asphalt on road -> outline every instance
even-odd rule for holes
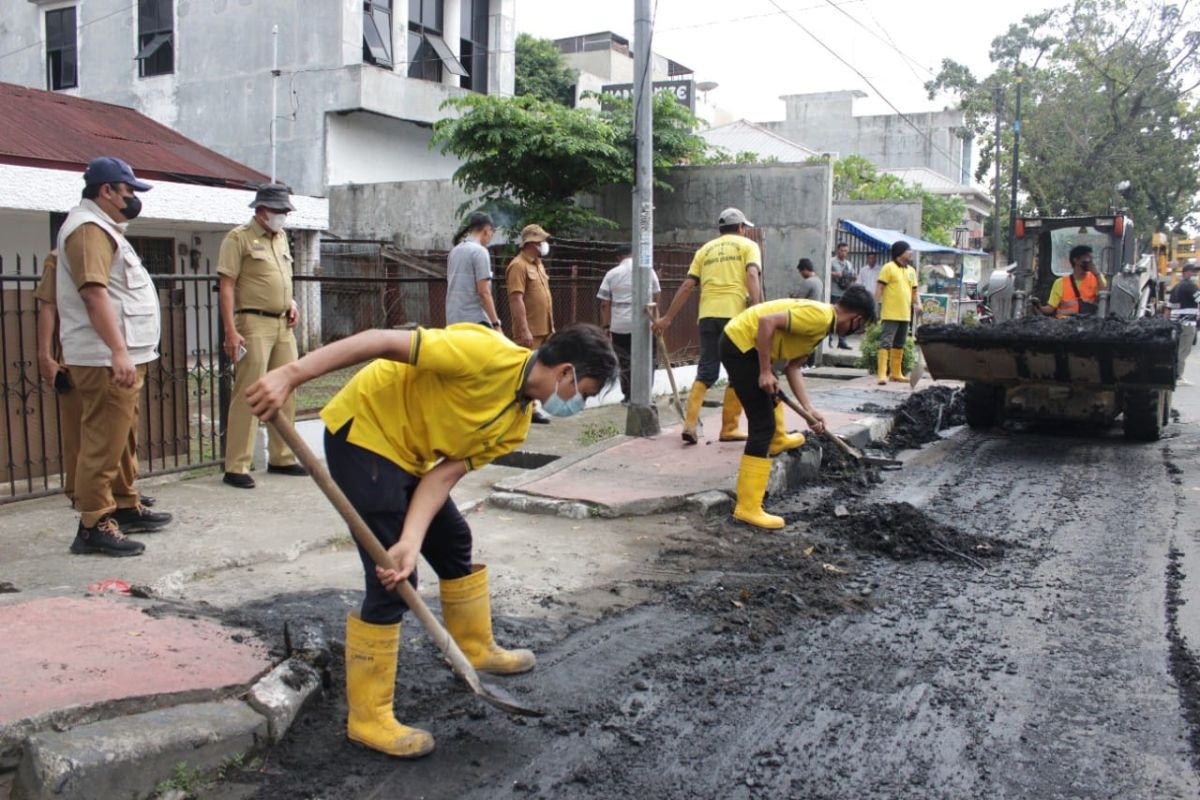
[[[1118,432],[955,431],[870,489],[815,487],[768,505],[791,520],[784,534],[757,533],[719,521],[663,544],[648,576],[611,586],[615,596],[635,588],[650,600],[596,619],[563,612],[548,622],[500,618],[497,638],[535,647],[540,661],[533,674],[495,679],[548,713],[541,721],[509,717],[471,699],[458,687],[410,622],[396,691],[399,716],[434,731],[439,749],[419,762],[398,762],[346,742],[340,664],[334,664],[334,689],[310,709],[257,771],[237,775],[211,795],[316,798],[650,797],[661,798],[1194,798],[1200,790],[1200,615],[1186,603],[1200,574],[1200,389],[1184,386],[1175,395],[1180,417],[1158,444],[1127,443]],[[896,560],[853,546],[821,524],[835,504],[852,514],[892,502],[908,502],[934,522],[1013,546],[987,559],[950,537],[951,549],[969,556]],[[320,613],[337,636],[357,593],[317,591],[274,599],[232,611],[234,619],[271,628],[290,613]],[[569,598],[547,597],[545,603],[570,605]]]

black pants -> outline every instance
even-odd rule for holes
[[[744,353],[723,333],[719,341],[720,362],[724,365],[729,381],[744,409],[748,422],[748,438],[744,451],[745,455],[757,457],[768,457],[771,440],[775,432],[775,408],[777,401],[758,386],[759,371],[758,354],[755,347]]]
[[[327,465],[333,478],[383,546],[388,549],[399,540],[409,503],[420,479],[387,459],[347,441],[352,422],[334,434],[326,430],[324,440]],[[472,538],[470,527],[449,498],[433,519],[424,540],[421,552],[440,579],[454,579],[467,576],[471,572]],[[366,592],[361,608],[361,617],[364,622],[381,625],[399,623],[407,607],[397,594],[386,590],[376,577],[375,564],[367,552],[360,545],[359,554],[364,566]],[[417,574],[415,569],[409,580],[416,589]]]
[[[696,380],[710,388],[717,380],[719,376],[721,361],[719,344],[723,336],[723,331],[730,318],[703,318],[699,320],[700,352]]]
[[[613,332],[611,336],[611,343],[618,358],[620,369],[620,384],[625,400],[631,399],[631,355],[632,333],[622,334]],[[651,375],[654,371],[657,357],[657,343],[652,337]]]
[[[883,320],[881,324],[881,333],[879,343],[879,347],[883,349],[903,349],[906,343],[909,324],[908,321],[896,320]]]

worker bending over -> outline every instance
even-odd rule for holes
[[[875,301],[862,285],[853,285],[846,289],[835,306],[812,300],[778,299],[750,307],[728,323],[720,339],[720,357],[730,383],[745,410],[748,421],[748,436],[738,474],[736,506],[732,515],[738,520],[769,531],[784,528],[783,518],[765,513],[762,506],[771,466],[769,456],[781,451],[779,444],[783,428],[778,381],[772,369],[773,360],[786,360],[785,375],[799,403],[817,421],[813,429],[818,434],[824,431],[824,418],[812,406],[802,374],[802,366],[809,355],[828,335],[851,336],[876,318]]]
[[[393,708],[401,618],[407,607],[394,590],[402,579],[416,585],[416,558],[422,554],[439,578],[444,625],[477,671],[507,674],[532,670],[536,659],[529,650],[504,650],[493,640],[487,567],[472,562],[472,531],[450,497],[451,488],[466,474],[515,449],[528,436],[535,399],[552,415],[569,416],[581,410],[586,399],[601,392],[617,375],[617,359],[606,335],[596,326],[579,324],[560,330],[534,351],[521,347],[493,329],[467,323],[436,329],[366,331],[326,346],[270,372],[247,390],[251,411],[266,421],[282,409],[296,387],[322,375],[370,360],[323,409],[325,455],[331,475],[394,561],[396,570],[377,567],[360,545],[367,589],[360,612],[348,615],[345,648],[349,739],[387,754],[404,758],[423,756],[435,747],[431,734],[398,723]]]

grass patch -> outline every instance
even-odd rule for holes
[[[186,761],[177,764],[171,777],[160,782],[155,786],[156,795],[161,796],[173,792],[181,792],[190,797],[201,791],[212,788],[218,783],[224,780],[229,772],[254,768],[257,764],[257,758],[247,762],[245,754],[240,753],[226,759],[214,770],[189,767]]]
[[[601,424],[587,423],[583,428],[578,438],[579,444],[586,447],[611,438],[622,435],[622,431],[613,423],[605,423]]]

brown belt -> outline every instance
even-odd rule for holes
[[[247,308],[242,308],[235,311],[236,314],[249,314],[272,318],[279,319],[284,318],[290,312],[286,311],[277,313],[259,309]]]

